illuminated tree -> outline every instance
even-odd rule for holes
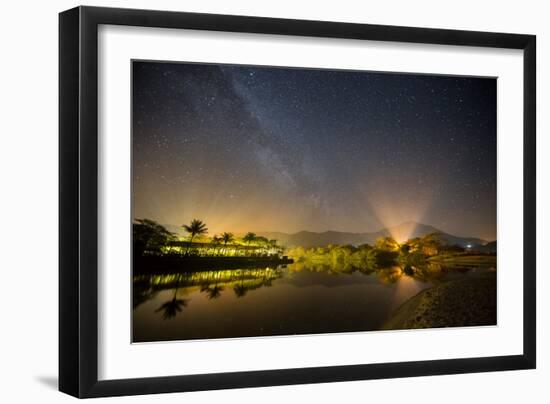
[[[305,257],[306,253],[306,249],[302,246],[298,246],[298,247],[291,248],[291,249],[287,251],[287,254],[292,257],[297,261],[303,260]]]
[[[442,243],[440,235],[437,233],[432,233],[423,237],[420,242],[422,251],[425,255],[430,256],[437,255],[441,248],[443,243]]]
[[[281,251],[280,246],[279,248],[278,243],[276,239],[272,239],[268,240],[268,246],[271,250],[277,252],[275,253],[280,253]]]
[[[411,247],[407,244],[403,244],[400,248],[400,251],[402,255],[408,255],[410,251]]]
[[[376,241],[376,245],[375,243],[376,248],[383,250],[394,251],[398,250],[399,246],[399,245],[396,240],[391,237],[379,237]]]
[[[221,237],[222,243],[223,241],[224,245],[225,247],[226,245],[234,240],[234,236],[232,233],[228,232],[224,232]]]
[[[413,252],[421,249],[421,240],[419,237],[415,237],[415,238],[410,239],[405,243],[410,247],[409,252]]]
[[[228,232],[224,232],[221,237],[221,239],[224,245],[224,253],[226,253],[227,244],[232,242],[233,240],[234,242],[234,236],[232,233]]]
[[[243,238],[243,241],[247,243],[247,245],[251,245],[249,244],[257,239],[257,235],[255,233],[249,232],[248,233],[247,232]]]
[[[261,236],[257,236],[255,239],[255,244],[261,246],[266,252],[269,248],[269,240],[265,237]]]
[[[214,235],[211,240],[211,243],[214,247],[214,254],[217,255],[217,249],[219,245],[223,242],[223,236]]]

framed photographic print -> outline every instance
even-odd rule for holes
[[[60,390],[79,398],[535,368],[535,36],[524,35],[156,11],[80,7],[60,13]]]

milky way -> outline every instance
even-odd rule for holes
[[[205,220],[211,232],[330,230],[359,232],[370,231],[412,220],[432,225],[453,234],[481,237],[492,241],[496,236],[496,79],[249,66],[176,63],[133,62],[133,160],[134,216],[150,218],[166,224],[180,225],[196,218]]]

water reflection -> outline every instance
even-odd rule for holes
[[[435,263],[418,266],[394,266],[378,269],[336,265],[295,263],[287,267],[205,271],[194,273],[178,273],[135,276],[133,283],[133,334],[135,342],[187,339],[221,338],[245,336],[278,335],[374,330],[378,329],[393,311],[409,298],[431,285],[469,275],[474,272],[488,269],[469,267],[448,267]]]
[[[173,298],[162,304],[155,312],[161,312],[163,319],[167,319],[175,317],[179,312],[181,312],[183,307],[187,306],[189,299],[177,299],[177,293],[178,289],[175,289]]]
[[[208,296],[209,299],[216,299],[220,297],[221,293],[224,289],[225,288],[217,283],[215,283],[214,286],[207,285],[203,285],[201,288],[201,292],[205,292]]]
[[[175,291],[173,300],[177,300],[176,296],[178,289],[187,290],[191,290],[198,287],[201,293],[205,293],[209,300],[218,299],[224,290],[233,290],[236,297],[244,297],[249,290],[257,289],[263,286],[270,287],[273,280],[281,277],[283,268],[269,268],[264,268],[229,270],[202,271],[195,273],[182,273],[159,275],[141,275],[134,277],[133,292],[134,297],[133,302],[133,308],[135,309],[141,304],[155,297],[159,291],[170,289]],[[166,316],[167,319],[173,317],[182,310],[179,309],[174,315]],[[188,302],[184,302],[181,306],[186,306]]]

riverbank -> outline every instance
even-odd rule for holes
[[[381,328],[387,330],[471,326],[496,325],[496,271],[489,271],[469,278],[446,282],[425,290],[417,294],[400,306],[388,321]]]
[[[438,263],[451,266],[461,266],[459,265],[468,266],[496,267],[497,263],[497,259],[496,255],[471,255],[440,255],[428,258],[427,261],[429,262]]]
[[[290,264],[294,262],[292,259],[285,257],[194,257],[160,256],[145,256],[135,258],[133,264],[134,274],[160,274],[184,272],[195,272],[211,270],[240,269],[260,267],[273,267]]]

